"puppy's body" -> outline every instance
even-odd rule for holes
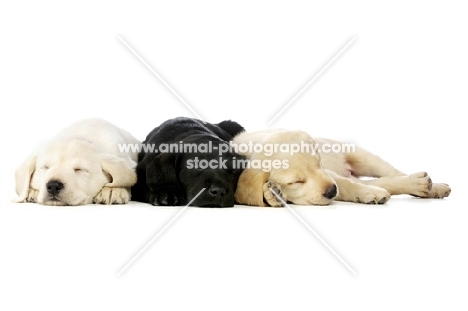
[[[102,203],[106,204],[119,203],[127,203],[130,198],[130,188],[136,181],[136,175],[135,170],[137,158],[137,153],[133,152],[128,153],[120,152],[118,144],[136,144],[140,142],[126,131],[106,121],[99,119],[86,119],[77,122],[59,132],[56,136],[40,145],[16,171],[16,190],[19,196],[15,202],[35,202],[47,205],[79,205],[93,203]]]
[[[242,126],[232,121],[224,121],[218,124],[205,123],[199,120],[188,118],[174,118],[163,123],[148,134],[143,144],[157,148],[157,152],[140,152],[137,170],[138,182],[132,189],[133,198],[138,201],[146,202],[156,205],[185,205],[192,199],[204,188],[205,189],[196,200],[192,202],[191,206],[224,207],[233,206],[235,189],[241,170],[233,168],[232,162],[234,157],[243,158],[239,155],[231,152],[219,154],[219,149],[222,145],[227,147],[231,138],[244,130]],[[206,152],[179,150],[175,152],[164,152],[160,150],[163,145],[188,146],[212,145],[212,150]],[[203,169],[194,165],[202,160],[218,165],[218,167]]]
[[[339,152],[325,152],[324,146],[330,147],[334,145],[345,146],[344,144],[328,139],[314,138],[302,131],[268,130],[250,133],[242,133],[233,139],[233,144],[285,144],[294,145],[309,144],[315,146],[315,152],[297,152],[293,154],[282,152],[275,152],[271,155],[255,152],[240,152],[250,160],[271,161],[278,159],[288,161],[288,168],[273,168],[267,171],[259,169],[248,168],[244,170],[239,179],[237,190],[235,196],[237,202],[241,204],[261,206],[281,206],[282,202],[270,191],[272,190],[281,196],[283,200],[302,205],[327,205],[333,200],[375,204],[385,203],[391,195],[402,194],[410,194],[414,196],[429,198],[442,198],[448,196],[450,192],[449,186],[445,184],[433,184],[425,172],[407,175],[392,166],[377,156],[355,145],[353,150],[343,150]],[[373,179],[362,179],[358,177],[373,177]]]

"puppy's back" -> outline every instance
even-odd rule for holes
[[[120,153],[119,144],[138,144],[139,142],[134,136],[127,131],[105,120],[98,118],[90,118],[77,121],[71,125],[65,128],[58,133],[55,138],[80,137],[92,143],[97,143],[106,153],[116,154]],[[137,160],[137,152],[130,152],[129,155],[132,160],[136,162]]]

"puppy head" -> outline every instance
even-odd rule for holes
[[[240,174],[242,170],[235,167],[235,161],[242,156],[229,152],[220,155],[216,152],[212,153],[184,154],[180,162],[180,168],[179,177],[189,199],[195,197],[204,187],[205,189],[196,199],[192,205],[203,207],[230,207],[234,206],[234,195]]]
[[[92,203],[93,199],[105,184],[117,182],[122,179],[121,171],[116,168],[123,165],[121,160],[115,156],[104,155],[96,145],[85,140],[76,138],[53,141],[45,145],[37,154],[26,161],[17,171],[17,191],[20,196],[19,201],[26,201],[29,188],[37,190],[36,202],[47,205],[79,205]],[[126,180],[134,182],[137,176],[127,176]],[[129,167],[128,174],[132,175],[132,168]]]
[[[284,200],[300,205],[328,205],[337,194],[337,187],[334,180],[321,166],[319,156],[305,153],[299,153],[289,157],[289,167],[285,169],[276,169],[271,171],[268,180],[280,185]]]
[[[285,164],[279,168],[268,164],[268,169],[248,168],[243,171],[239,180],[236,193],[236,201],[241,204],[261,206],[268,205],[263,199],[264,184],[269,181],[276,183],[281,189],[283,199],[288,202],[301,205],[326,205],[330,203],[337,194],[337,188],[334,179],[322,168],[319,154],[310,152],[296,152],[292,154],[285,152],[278,151],[267,155],[260,153],[249,153],[251,165],[255,163],[263,164],[276,162]],[[316,144],[313,140],[307,133],[300,131],[282,131],[266,136],[262,143],[291,144],[301,145],[301,143]]]
[[[234,207],[234,195],[239,176],[242,170],[237,168],[233,164],[236,158],[242,159],[243,157],[229,151],[220,153],[219,149],[222,144],[228,150],[229,144],[212,137],[193,137],[185,140],[185,144],[195,143],[199,146],[203,144],[211,144],[211,151],[201,152],[163,153],[154,158],[146,167],[146,178],[147,186],[150,192],[149,201],[154,204],[171,205],[184,205],[190,202],[193,198],[197,197],[190,206],[209,207]],[[197,195],[204,187],[205,189],[198,197]]]

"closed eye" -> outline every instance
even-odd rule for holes
[[[44,170],[50,169],[49,168],[49,166],[45,165],[40,168]]]
[[[89,171],[83,168],[81,168],[77,167],[79,168],[74,168],[75,173],[86,173]]]
[[[301,184],[305,183],[305,180],[299,180],[292,182],[286,184],[289,185],[297,184]]]

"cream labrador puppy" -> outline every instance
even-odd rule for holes
[[[15,172],[17,198],[14,202],[35,202],[47,205],[80,205],[92,203],[115,204],[127,203],[131,198],[130,187],[136,183],[136,175],[135,170],[137,159],[137,153],[127,153],[119,151],[119,144],[136,144],[140,142],[126,131],[106,121],[99,119],[86,119],[77,122],[61,131],[51,139],[40,145],[24,162]]]
[[[235,196],[237,203],[241,204],[259,206],[283,206],[282,202],[273,194],[272,190],[286,202],[303,205],[327,205],[334,200],[372,204],[384,204],[392,195],[401,194],[407,194],[424,198],[440,198],[447,197],[450,193],[450,188],[447,184],[433,183],[426,172],[421,172],[409,175],[398,170],[377,156],[357,146],[348,145],[350,150],[340,150],[336,152],[335,146],[347,146],[333,140],[314,138],[302,131],[274,130],[245,133],[238,134],[233,140],[233,146],[238,152],[249,159],[249,165],[240,176]],[[358,177],[372,177],[372,179],[362,179]]]

